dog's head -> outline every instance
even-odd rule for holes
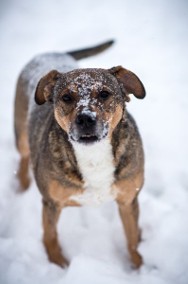
[[[91,144],[106,137],[111,137],[113,131],[122,118],[125,106],[125,101],[129,101],[129,94],[133,94],[137,98],[141,99],[145,97],[145,90],[143,84],[135,74],[119,66],[107,70],[103,69],[78,69],[62,74],[55,70],[51,71],[39,81],[35,95],[35,100],[37,104],[42,105],[47,101],[53,103],[54,107],[54,112],[55,118],[58,123],[67,133],[70,139],[79,143]]]

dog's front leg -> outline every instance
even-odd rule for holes
[[[61,248],[58,241],[57,230],[56,228],[60,213],[61,213],[62,208],[58,206],[54,203],[43,201],[43,227],[44,231],[43,240],[46,250],[47,251],[49,260],[61,266],[62,267],[68,266],[68,262],[61,252]]]
[[[137,248],[138,244],[140,240],[140,231],[138,225],[138,205],[137,198],[135,198],[133,202],[129,203],[123,202],[125,203],[118,202],[120,215],[123,225],[126,236],[127,236],[128,248],[131,258],[132,262],[137,269],[142,263],[142,258],[140,254],[138,253]]]
[[[117,181],[115,185],[118,189],[117,203],[118,203],[120,215],[125,233],[127,238],[128,248],[132,262],[137,269],[142,263],[142,256],[138,253],[137,249],[140,239],[140,230],[138,226],[138,220],[139,210],[137,198],[138,194],[142,187],[144,178],[143,175],[143,171],[142,171],[130,179],[124,179]]]

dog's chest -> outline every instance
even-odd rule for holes
[[[84,182],[84,192],[81,194],[72,196],[71,199],[77,202],[82,205],[99,205],[102,203],[115,199],[115,193],[112,189],[112,185],[114,181],[114,170],[115,170],[113,162],[112,146],[108,140],[105,140],[88,146],[86,145],[82,145],[75,143],[74,146],[75,153],[79,168],[83,178]]]

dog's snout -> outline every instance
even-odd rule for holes
[[[96,118],[92,115],[83,113],[84,114],[79,114],[76,119],[76,123],[79,127],[84,128],[88,128],[94,126],[95,126],[96,122]]]

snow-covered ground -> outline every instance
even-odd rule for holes
[[[188,284],[188,279],[188,146],[187,114],[188,106],[188,51],[188,5],[186,0],[140,0],[77,0],[40,0],[36,1],[14,0],[0,0],[0,84],[1,90],[0,113],[0,284],[64,283],[69,284],[165,284]],[[115,203],[106,204],[98,208],[68,208],[63,211],[58,227],[60,241],[70,261],[70,267],[64,270],[48,261],[41,239],[42,235],[41,216],[41,197],[34,182],[28,191],[22,194],[16,193],[17,183],[15,177],[18,161],[18,156],[14,144],[13,119],[13,104],[16,79],[21,69],[28,60],[38,53],[51,50],[64,51],[93,45],[111,38],[116,39],[116,43],[112,48],[100,55],[80,62],[80,67],[111,67],[120,64],[133,71],[142,79],[147,91],[146,100],[140,101],[133,98],[128,107],[136,119],[142,135],[146,154],[146,182],[139,199],[141,208],[140,219],[143,240],[138,248],[144,259],[144,264],[139,271],[132,270],[129,261],[122,228]]]

